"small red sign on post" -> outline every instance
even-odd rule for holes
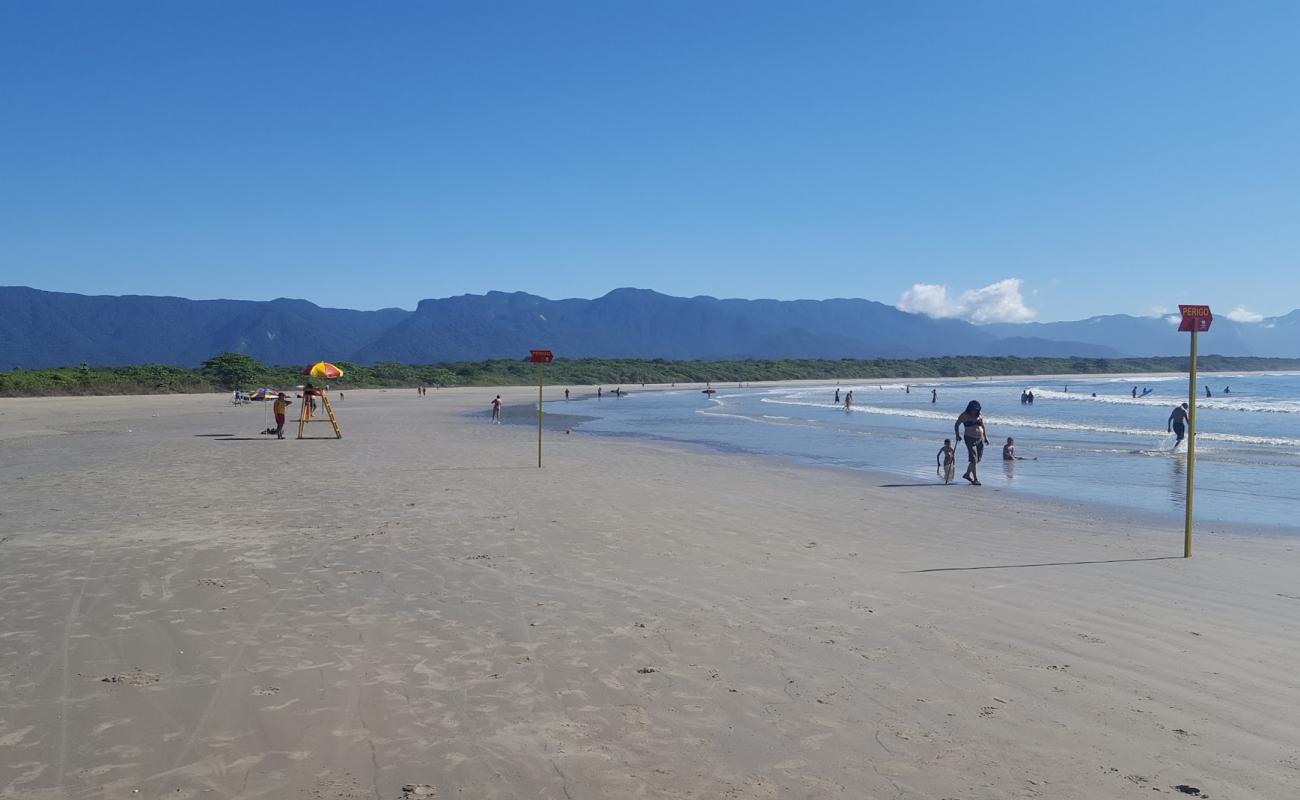
[[[530,359],[531,363],[538,363],[543,364],[548,363],[552,363],[553,359],[553,352],[548,350],[530,350]]]
[[[1206,332],[1210,329],[1213,318],[1210,308],[1206,305],[1184,305],[1180,304],[1179,307],[1182,318],[1178,331],[1182,332]]]

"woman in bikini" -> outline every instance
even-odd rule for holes
[[[969,460],[968,467],[963,477],[973,485],[982,485],[978,476],[977,466],[982,457],[983,448],[989,441],[982,416],[980,402],[971,400],[965,410],[956,420],[954,430],[957,437],[965,442]]]

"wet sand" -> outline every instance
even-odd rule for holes
[[[535,429],[486,423],[488,403],[499,390],[508,404],[528,403],[535,388],[351,392],[337,404],[344,440],[280,441],[259,434],[269,415],[261,404],[235,408],[222,396],[0,400],[0,798],[403,798],[403,785],[462,798],[1103,798],[1181,796],[1179,785],[1219,798],[1284,798],[1300,794],[1300,558],[1291,539],[1201,537],[1194,560],[1179,559],[1182,530],[1155,530],[970,486],[900,485],[864,476],[547,430],[544,469],[537,469]]]

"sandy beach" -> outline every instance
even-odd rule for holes
[[[865,475],[547,430],[544,469],[536,468],[536,429],[486,423],[488,403],[499,391],[510,406],[535,400],[536,388],[352,391],[336,404],[344,439],[274,441],[263,404],[233,407],[224,395],[0,400],[0,797],[22,800],[65,798],[451,798],[1077,798],[1200,797],[1271,800],[1300,796],[1300,556],[1290,539],[1202,536],[1190,561],[1180,557],[1183,531],[1117,524],[1113,514],[1064,509],[981,487],[902,484]]]

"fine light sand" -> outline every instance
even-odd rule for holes
[[[1300,557],[1290,540],[1201,537],[1193,560],[1180,559],[1181,529],[1146,530],[968,485],[887,486],[889,479],[548,431],[544,469],[537,469],[535,430],[463,417],[486,406],[497,390],[351,392],[337,404],[345,439],[278,442],[264,436],[265,406],[232,407],[222,396],[0,400],[0,798],[401,798],[408,783],[445,798],[1142,798],[1190,787],[1225,800],[1300,798]],[[502,389],[508,403],[527,403],[536,390]]]

